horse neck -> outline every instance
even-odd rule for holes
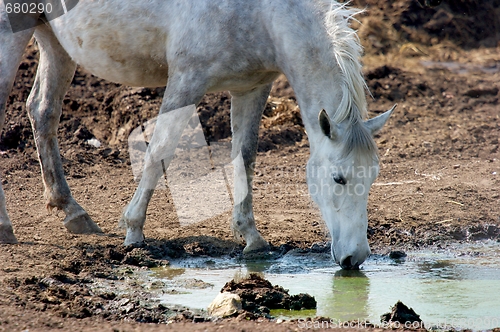
[[[365,84],[361,72],[361,66],[358,60],[361,52],[361,48],[354,32],[348,25],[348,17],[356,13],[356,10],[346,9],[346,7],[333,1],[325,0],[313,0],[309,1],[299,0],[261,0],[268,10],[267,22],[273,22],[267,26],[271,39],[280,42],[275,44],[276,60],[276,65],[288,78],[296,94],[305,126],[311,141],[319,140],[322,134],[319,126],[318,117],[321,110],[325,109],[333,122],[339,123],[350,117],[353,112],[362,118],[366,118]]]
[[[294,89],[301,112],[301,116],[307,133],[312,151],[325,137],[320,128],[318,116],[322,109],[325,109],[330,119],[347,118],[351,117],[352,108],[347,110],[340,107],[344,98],[348,98],[342,88],[339,77],[341,75],[339,70],[323,68],[323,70],[310,70],[307,76],[302,76],[302,79],[298,80],[294,77],[289,78],[292,88]],[[337,112],[342,112],[347,114],[340,114]]]

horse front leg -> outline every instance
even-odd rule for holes
[[[202,73],[194,70],[189,70],[185,72],[179,71],[170,75],[153,134],[146,153],[141,180],[130,202],[123,211],[119,226],[126,226],[126,237],[123,245],[129,245],[143,242],[145,238],[143,230],[148,205],[164,169],[167,169],[174,156],[175,150],[183,132],[195,110],[195,105],[199,103],[206,90]],[[190,86],[184,86],[184,82],[190,82]]]
[[[102,232],[98,225],[89,217],[87,213],[73,198],[69,187],[65,179],[57,139],[57,131],[62,108],[62,101],[70,85],[75,71],[76,65],[59,43],[49,27],[42,25],[36,28],[35,34],[40,50],[40,58],[33,88],[29,96],[27,104],[29,116],[31,122],[45,188],[45,196],[48,209],[59,209],[64,211],[66,215],[64,226],[72,233],[81,234]]]
[[[238,240],[243,237],[246,243],[244,250],[244,254],[254,251],[266,249],[270,246],[260,234],[256,228],[253,210],[252,183],[254,172],[253,168],[256,158],[258,139],[258,133],[260,122],[264,108],[272,86],[272,83],[244,93],[231,92],[232,97],[231,102],[232,150],[232,156],[234,168],[234,194],[233,192],[234,204],[232,226],[233,233]]]
[[[16,73],[23,54],[34,32],[34,28],[15,33],[12,33],[8,19],[7,13],[5,12],[3,4],[0,3],[0,94],[0,133],[3,129],[5,118],[5,108],[9,94],[12,88]],[[13,231],[13,227],[7,212],[4,192],[0,182],[0,243],[18,243]]]

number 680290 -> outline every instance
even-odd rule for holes
[[[53,8],[51,3],[37,3],[31,2],[33,3],[6,3],[5,8],[7,14],[32,14],[51,13]]]

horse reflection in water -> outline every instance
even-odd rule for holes
[[[333,292],[331,304],[331,310],[342,310],[343,314],[336,315],[340,321],[348,321],[369,316],[368,299],[369,299],[370,281],[368,277],[361,271],[352,271],[340,270],[334,273],[332,292]]]
[[[336,262],[346,269],[356,268],[371,254],[366,236],[368,191],[378,172],[377,149],[372,136],[383,127],[390,115],[391,110],[368,121],[364,81],[359,60],[361,49],[356,33],[349,26],[350,19],[357,11],[335,1],[313,0],[157,0],[140,1],[118,0],[80,0],[75,7],[62,16],[49,20],[41,14],[30,17],[44,24],[12,34],[3,0],[0,7],[0,118],[3,123],[6,102],[25,48],[34,34],[40,50],[40,59],[34,84],[26,103],[40,161],[48,209],[61,209],[67,214],[63,224],[71,233],[94,233],[102,231],[72,196],[64,176],[57,140],[57,131],[63,99],[70,85],[77,63],[98,77],[132,86],[166,86],[160,116],[199,102],[205,93],[226,90],[231,92],[232,159],[242,161],[235,164],[235,197],[245,196],[235,202],[232,219],[232,228],[237,238],[246,241],[245,253],[265,249],[269,245],[256,229],[252,203],[252,166],[256,157],[259,123],[274,80],[282,73],[286,76],[295,92],[310,145],[310,157],[307,167],[307,181],[313,200],[318,204],[332,238],[331,251]],[[188,112],[157,125],[149,149],[153,157],[146,160],[142,178],[121,219],[126,228],[125,245],[144,241],[143,229],[147,207],[161,172],[153,152],[160,153],[166,168],[170,164],[182,129],[190,118]],[[6,210],[4,194],[0,191],[0,243],[17,242]]]

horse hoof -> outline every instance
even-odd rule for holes
[[[13,233],[13,229],[11,225],[0,225],[0,244],[14,244],[18,243],[17,239]]]
[[[270,246],[268,242],[262,239],[258,240],[260,241],[256,241],[251,244],[247,244],[245,248],[243,250],[243,254],[246,256],[257,254],[268,251],[270,250]]]
[[[124,242],[124,246],[140,244],[144,242],[145,238],[143,233],[142,230],[136,229],[127,229],[127,232],[126,237]]]
[[[70,233],[77,234],[84,234],[103,233],[99,226],[90,218],[86,212],[75,215],[68,215],[64,221],[64,225]]]
[[[269,245],[266,246],[261,248],[249,251],[245,251],[246,247],[243,252],[242,258],[246,260],[264,260],[273,259],[274,256],[275,258],[275,254],[271,252],[271,249]]]

